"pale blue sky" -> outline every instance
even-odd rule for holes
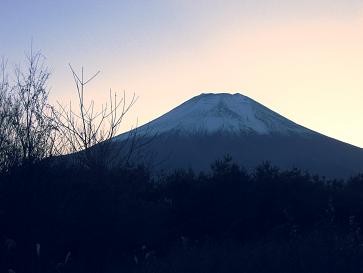
[[[303,1],[271,0],[264,1],[254,0],[243,1],[223,0],[177,0],[81,1],[34,1],[0,0],[0,55],[8,58],[10,63],[19,63],[31,42],[45,54],[53,75],[51,82],[53,100],[67,100],[73,96],[72,79],[67,65],[69,61],[78,69],[82,64],[90,73],[101,69],[101,73],[89,88],[89,94],[99,101],[104,100],[109,88],[130,93],[135,92],[140,99],[126,121],[124,129],[129,128],[138,118],[140,123],[145,123],[193,96],[203,92],[240,92],[253,98],[301,124],[323,133],[363,147],[363,19],[363,0],[307,0]]]

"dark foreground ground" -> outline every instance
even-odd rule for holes
[[[0,272],[34,273],[57,272],[94,273],[107,272],[161,272],[189,273],[274,272],[284,273],[306,272],[363,272],[363,176],[358,176],[345,181],[330,181],[303,173],[298,170],[281,171],[263,163],[250,174],[227,160],[213,164],[210,174],[195,174],[189,171],[179,171],[164,177],[150,178],[147,170],[141,167],[107,170],[57,166],[51,167],[44,163],[35,166],[18,168],[0,177]]]

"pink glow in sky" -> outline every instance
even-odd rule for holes
[[[130,95],[134,92],[140,97],[126,120],[123,130],[130,128],[138,118],[139,124],[146,123],[188,99],[203,92],[240,92],[262,103],[298,123],[332,137],[363,147],[363,2],[351,0],[343,1],[334,0],[280,1],[275,0],[259,1],[173,0],[155,1],[30,1],[4,0],[2,16],[0,20],[0,54],[8,57],[11,62],[18,62],[33,38],[34,45],[44,53],[52,70],[52,99],[66,101],[73,97],[72,78],[68,68],[68,61],[76,67],[83,65],[90,74],[100,69],[102,73],[89,86],[88,93],[99,102],[106,98],[109,89],[124,91]]]

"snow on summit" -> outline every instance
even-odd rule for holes
[[[137,130],[139,134],[145,134],[149,132],[160,135],[166,133],[190,134],[203,133],[209,134],[216,133],[232,133],[236,134],[243,133],[254,133],[263,135],[276,133],[281,134],[289,134],[296,133],[300,134],[311,133],[313,132],[287,119],[273,111],[251,99],[238,93],[234,94],[224,93],[206,93],[192,98],[158,118],[138,128]]]

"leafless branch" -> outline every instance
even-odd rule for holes
[[[100,164],[101,160],[107,162],[102,162],[101,164],[108,164],[110,161],[110,149],[111,139],[118,133],[124,117],[135,103],[137,99],[134,93],[129,103],[126,100],[126,95],[124,91],[122,98],[118,98],[117,94],[109,91],[109,100],[97,110],[94,101],[86,102],[85,90],[87,85],[100,74],[100,70],[85,80],[83,67],[79,76],[76,72],[73,67],[69,64],[70,69],[75,83],[75,87],[77,94],[77,106],[75,111],[70,102],[69,107],[64,106],[59,103],[57,109],[53,109],[58,131],[61,135],[60,140],[63,153],[70,154],[77,154],[79,161],[86,166],[91,167],[96,164]]]

